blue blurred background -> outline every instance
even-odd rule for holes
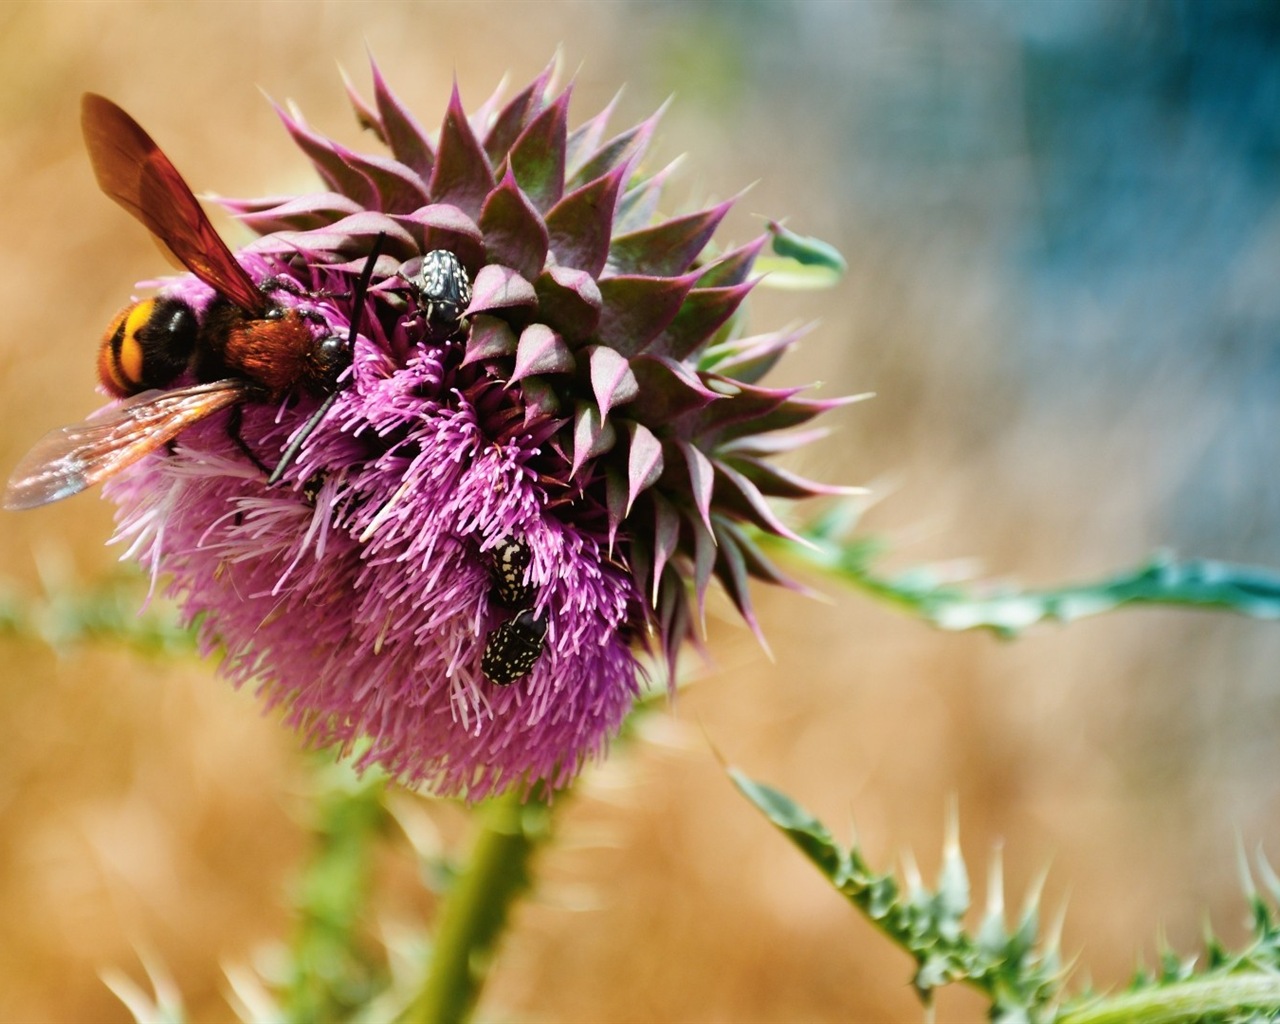
[[[701,204],[753,184],[722,231],[726,243],[755,236],[765,215],[835,243],[851,261],[847,279],[831,293],[757,292],[752,313],[761,330],[817,316],[822,322],[778,379],[879,396],[834,415],[835,434],[797,463],[813,477],[874,488],[864,527],[889,541],[891,567],[971,557],[985,574],[1039,584],[1088,579],[1137,563],[1155,550],[1280,566],[1280,402],[1280,6],[1271,1],[761,2],[13,5],[0,7],[0,299],[9,323],[0,336],[0,459],[9,467],[39,434],[94,407],[92,348],[107,317],[160,265],[146,237],[95,190],[77,133],[78,94],[88,88],[116,98],[155,135],[196,189],[255,196],[313,184],[257,90],[298,100],[315,128],[362,146],[332,64],[338,60],[367,94],[366,47],[425,125],[439,123],[453,75],[473,110],[508,71],[514,89],[538,72],[558,46],[575,85],[572,124],[594,114],[625,81],[616,127],[638,122],[672,94],[654,161],[689,152],[672,189],[672,206]],[[757,594],[774,662],[723,612],[711,616],[712,667],[643,738],[583,781],[535,901],[521,913],[483,1010],[491,1018],[530,1020],[876,1020],[914,1017],[908,964],[853,915],[729,788],[707,744],[840,825],[853,813],[872,862],[887,866],[907,847],[932,871],[948,800],[955,797],[974,874],[1000,842],[1014,891],[1049,867],[1049,908],[1071,891],[1065,946],[1097,984],[1120,984],[1160,930],[1190,949],[1206,916],[1235,937],[1245,913],[1234,871],[1236,834],[1280,857],[1280,691],[1275,626],[1184,612],[1128,612],[1002,644],[984,636],[943,635],[831,586],[826,606],[783,593]],[[302,857],[306,766],[295,739],[199,664],[144,662],[101,648],[64,655],[5,641],[0,719],[0,1018],[32,1020],[124,1019],[95,976],[105,963],[138,973],[135,947],[149,944],[174,971],[199,1020],[226,1019],[219,962],[245,962],[289,925],[280,894]],[[0,568],[22,592],[87,582],[109,570],[109,510],[89,496],[4,522]],[[431,905],[391,886],[378,920],[413,924]],[[948,993],[939,1020],[977,1019],[979,1004]],[[424,804],[445,840],[457,835],[458,815]]]

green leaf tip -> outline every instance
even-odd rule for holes
[[[730,767],[728,772],[735,785],[770,821],[773,825],[785,833],[831,881],[840,884],[844,859],[831,834],[823,824],[800,805],[778,790],[752,779],[737,769]]]
[[[766,274],[767,286],[796,290],[828,288],[837,283],[847,271],[847,262],[834,246],[815,237],[803,236],[790,231],[777,221],[769,221],[767,227],[774,257],[760,257],[755,264],[755,271]]]
[[[802,265],[824,267],[842,275],[847,269],[847,262],[836,248],[829,243],[810,236],[803,236],[790,231],[777,221],[769,221],[768,230],[772,238],[772,249],[778,255],[794,260]]]

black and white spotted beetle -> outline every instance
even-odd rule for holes
[[[547,625],[545,618],[536,618],[532,609],[538,589],[524,578],[532,557],[526,545],[515,538],[504,538],[491,550],[493,591],[499,602],[518,612],[489,634],[482,657],[481,669],[489,681],[498,685],[509,685],[530,672],[543,651]]]
[[[438,341],[447,339],[458,331],[464,311],[470,303],[472,294],[469,276],[456,256],[448,250],[436,249],[407,261],[399,268],[398,275],[412,287],[428,339]]]
[[[502,686],[510,685],[529,673],[543,652],[547,625],[545,618],[536,618],[532,609],[524,609],[490,633],[485,645],[481,663],[482,672],[491,683]]]
[[[510,608],[521,608],[532,604],[536,597],[536,588],[525,581],[525,574],[531,560],[529,550],[522,542],[509,538],[504,538],[491,551],[494,589],[501,602]]]

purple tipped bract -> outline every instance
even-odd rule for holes
[[[409,782],[477,799],[517,783],[562,786],[608,746],[637,694],[646,649],[671,671],[715,577],[754,628],[747,579],[783,580],[752,542],[750,527],[786,535],[768,500],[831,492],[768,463],[788,442],[772,433],[802,425],[831,405],[757,383],[800,333],[745,336],[737,312],[765,237],[723,251],[710,242],[730,203],[667,219],[656,212],[667,173],[642,163],[657,117],[610,136],[607,111],[569,130],[569,89],[554,93],[551,68],[505,105],[495,98],[468,117],[455,90],[438,135],[423,132],[375,69],[373,102],[351,95],[359,118],[391,155],[363,156],[324,138],[282,111],[285,126],[318,170],[325,189],[314,195],[225,203],[259,238],[238,255],[256,281],[282,277],[293,284],[272,294],[281,304],[308,307],[344,338],[355,315],[355,281],[380,236],[381,248],[359,318],[353,360],[334,401],[275,487],[228,432],[226,413],[200,423],[107,484],[118,509],[118,539],[167,583],[209,650],[224,649],[223,673],[286,709],[290,721],[320,744],[336,743]],[[278,403],[248,402],[241,409],[240,437],[262,465],[272,466],[320,406],[321,399],[299,392]],[[189,277],[164,288],[203,309],[211,290]]]

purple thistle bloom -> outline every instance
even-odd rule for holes
[[[286,127],[317,168],[329,192],[225,204],[262,237],[239,255],[254,281],[284,278],[293,285],[272,297],[317,312],[335,335],[351,330],[354,279],[382,237],[349,368],[332,405],[274,488],[228,432],[225,412],[198,424],[106,485],[119,510],[117,538],[168,584],[208,651],[226,650],[221,670],[237,685],[250,684],[319,744],[362,745],[361,765],[378,764],[404,780],[476,799],[518,782],[565,786],[588,758],[600,756],[637,695],[640,649],[655,639],[670,670],[715,577],[754,629],[747,578],[786,582],[753,544],[743,524],[787,535],[766,500],[834,492],[771,466],[767,458],[796,444],[771,433],[801,425],[841,400],[816,401],[756,384],[801,332],[744,337],[737,313],[764,238],[720,254],[708,246],[730,203],[664,221],[655,214],[666,172],[644,174],[640,163],[657,117],[606,140],[607,111],[571,132],[567,128],[568,90],[550,97],[551,69],[503,107],[494,99],[468,118],[455,91],[438,137],[427,138],[374,69],[375,103],[352,96],[360,120],[391,150],[391,157],[356,155],[281,112]],[[243,404],[240,436],[262,464],[273,465],[319,407],[321,399],[294,393],[281,402]],[[190,278],[162,287],[201,310],[213,296],[210,288]]]

